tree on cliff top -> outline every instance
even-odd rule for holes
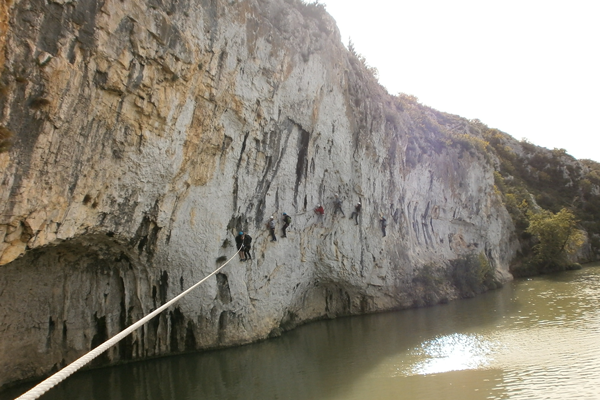
[[[584,241],[584,235],[577,227],[578,222],[572,212],[567,209],[563,208],[555,214],[547,210],[543,210],[537,213],[528,212],[529,226],[526,231],[536,237],[538,241],[533,248],[535,255],[533,260],[537,265],[541,272],[552,270],[562,269],[567,265],[567,260],[566,256],[575,252],[580,248]]]

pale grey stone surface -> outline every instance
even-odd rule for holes
[[[51,2],[16,0],[8,12],[12,26],[1,39],[6,48],[0,121],[20,138],[11,151],[0,155],[0,252],[0,384],[41,375],[64,365],[213,271],[218,265],[217,259],[234,255],[234,234],[241,229],[253,236],[252,263],[237,260],[174,308],[133,335],[130,341],[109,351],[105,363],[188,350],[233,345],[263,339],[310,319],[409,307],[418,303],[424,293],[412,281],[418,268],[469,254],[484,254],[503,280],[509,279],[508,265],[516,250],[511,220],[494,190],[493,168],[481,157],[450,146],[436,150],[426,143],[434,135],[407,109],[396,109],[393,124],[386,117],[390,99],[342,46],[334,21],[328,16],[309,17],[285,1],[178,1],[88,0]],[[272,214],[277,220],[277,242],[270,242],[265,223]],[[286,239],[281,238],[281,212],[288,212],[293,220]],[[332,214],[335,193],[342,197],[346,218]],[[364,204],[358,227],[348,218],[358,200]],[[320,202],[327,212],[321,223],[312,210]],[[383,239],[378,216],[388,217],[387,236]],[[441,288],[448,300],[457,296],[449,284]]]

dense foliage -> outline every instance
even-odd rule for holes
[[[549,150],[532,144],[525,140],[517,141],[508,135],[495,129],[491,129],[477,121],[483,137],[490,143],[490,147],[500,164],[496,166],[495,183],[501,197],[515,224],[522,246],[521,258],[511,271],[516,275],[527,275],[567,268],[569,264],[566,254],[575,252],[584,242],[584,235],[577,228],[582,228],[590,239],[591,259],[600,249],[600,171],[600,164],[590,160],[579,161],[568,155],[564,149]],[[565,248],[561,241],[544,243],[544,227],[548,228],[557,238],[565,235],[573,241]]]
[[[526,231],[531,234],[536,238],[536,242],[533,248],[533,255],[529,261],[530,265],[535,266],[537,271],[545,272],[559,270],[569,267],[568,255],[573,253],[579,249],[584,242],[584,234],[577,227],[577,221],[571,211],[564,208],[555,214],[547,210],[542,210],[538,213],[528,212],[529,225]]]

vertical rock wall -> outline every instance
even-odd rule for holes
[[[109,351],[98,364],[198,349],[233,345],[265,338],[312,319],[409,307],[424,297],[412,281],[421,266],[470,254],[484,254],[501,279],[508,278],[508,262],[514,253],[511,221],[493,189],[493,170],[485,158],[453,148],[430,145],[436,134],[425,125],[423,111],[397,105],[356,58],[343,47],[333,19],[315,6],[280,0],[15,0],[0,7],[0,47],[6,56],[1,74],[0,124],[14,133],[15,142],[9,153],[0,154],[0,385],[46,374],[66,364],[199,280],[235,253],[232,238],[241,229],[253,236],[253,262],[235,262],[177,305]],[[278,242],[270,242],[264,225],[271,214],[278,220]],[[293,218],[287,239],[280,237],[282,211]],[[356,200],[364,204],[358,225],[348,219]],[[346,218],[332,213],[335,193],[343,199]],[[327,212],[320,222],[312,210],[320,202]],[[379,215],[388,217],[387,237],[382,236]],[[456,295],[450,285],[442,285],[448,299]],[[468,132],[467,123],[453,129]]]

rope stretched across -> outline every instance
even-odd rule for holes
[[[137,329],[187,294],[216,273],[224,267],[239,253],[240,249],[224,264],[194,285],[137,322],[116,335],[59,371],[14,400],[32,400],[36,399],[81,368],[135,330]]]

